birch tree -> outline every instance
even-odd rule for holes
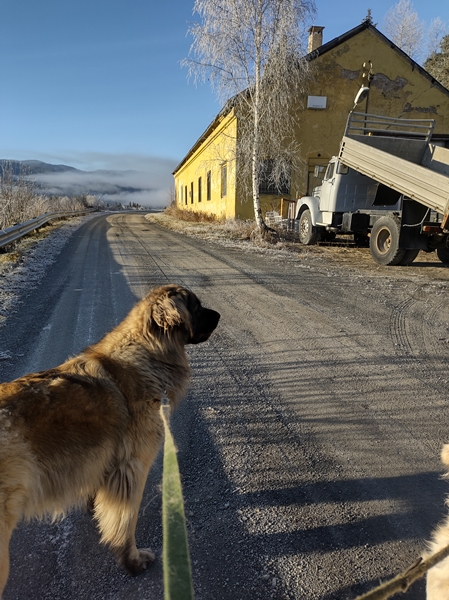
[[[193,39],[188,59],[183,60],[183,65],[188,67],[190,76],[197,81],[209,80],[220,101],[229,103],[225,108],[234,109],[238,117],[239,135],[237,157],[240,176],[251,183],[252,197],[257,228],[262,235],[267,231],[262,215],[259,190],[262,167],[266,176],[268,162],[270,182],[277,187],[290,178],[291,169],[297,168],[298,156],[297,140],[292,136],[297,122],[293,107],[304,88],[308,72],[308,63],[305,59],[305,32],[306,22],[315,12],[314,0],[195,0],[193,12],[199,16],[199,20],[188,29]]]
[[[415,12],[411,0],[400,0],[387,13],[384,20],[384,29],[387,36],[400,48],[413,59],[418,60],[422,57],[422,52],[425,29],[425,23],[419,19],[417,12]]]
[[[449,34],[449,29],[446,23],[442,21],[441,17],[436,17],[438,18],[433,19],[431,23],[426,36],[427,40],[427,59],[438,53],[440,51],[443,38]]]

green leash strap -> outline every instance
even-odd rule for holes
[[[194,596],[184,508],[184,504],[175,444],[169,427],[170,409],[169,405],[161,404],[161,413],[165,433],[163,467],[162,490],[163,552],[164,600],[193,600]]]

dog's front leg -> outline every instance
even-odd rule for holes
[[[116,471],[109,476],[104,486],[97,491],[94,503],[94,513],[102,536],[101,541],[109,545],[119,565],[125,567],[131,575],[137,575],[147,568],[154,560],[155,556],[151,549],[137,549],[135,539],[135,531],[142,497],[147,477],[151,463],[143,465],[141,461],[135,461],[124,469]]]
[[[14,527],[8,524],[6,518],[2,513],[3,522],[0,522],[0,600],[1,600],[4,588],[8,579],[10,559],[9,558],[9,544],[12,532]]]

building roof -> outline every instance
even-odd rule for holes
[[[412,69],[417,71],[425,77],[433,85],[449,96],[449,90],[440,83],[421,66],[382,33],[368,20],[364,20],[362,23],[352,29],[341,35],[320,46],[308,54],[304,57],[309,61],[313,60],[347,41],[364,30],[369,30],[375,34],[394,50],[400,54],[402,54],[404,58],[410,62]]]
[[[309,62],[315,59],[338,46],[344,43],[365,30],[369,30],[379,37],[394,50],[403,55],[405,59],[409,61],[412,69],[417,71],[425,77],[433,86],[438,88],[449,97],[449,90],[440,83],[415,61],[376,28],[368,18],[357,26],[350,30],[322,45],[306,55],[305,58]],[[208,137],[226,115],[232,110],[234,97],[227,101],[224,106],[215,118],[187,153],[183,159],[173,171],[173,175],[183,166],[188,159]]]
[[[174,175],[185,163],[188,159],[200,146],[209,136],[216,128],[225,116],[232,110],[233,106],[232,102],[233,98],[232,98],[226,102],[224,106],[207,128],[198,139],[188,152],[181,162],[177,165],[172,173]]]

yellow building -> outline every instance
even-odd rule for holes
[[[327,165],[328,159],[337,154],[349,112],[354,108],[354,99],[361,87],[369,83],[370,91],[366,99],[357,107],[358,111],[396,117],[436,119],[435,138],[445,145],[449,142],[449,91],[389,40],[369,22],[365,22],[327,43],[322,44],[323,27],[310,27],[308,60],[313,74],[306,93],[298,98],[299,126],[295,133],[301,145],[300,150],[303,168],[291,174],[289,190],[284,190],[283,197],[293,199],[310,192],[318,183],[314,176],[315,165]],[[254,217],[251,190],[245,188],[237,177],[239,132],[238,118],[233,109],[225,107],[191,149],[174,171],[177,207],[187,210],[202,211],[219,217],[249,219]],[[263,211],[279,208],[280,198],[261,188],[261,203]]]

